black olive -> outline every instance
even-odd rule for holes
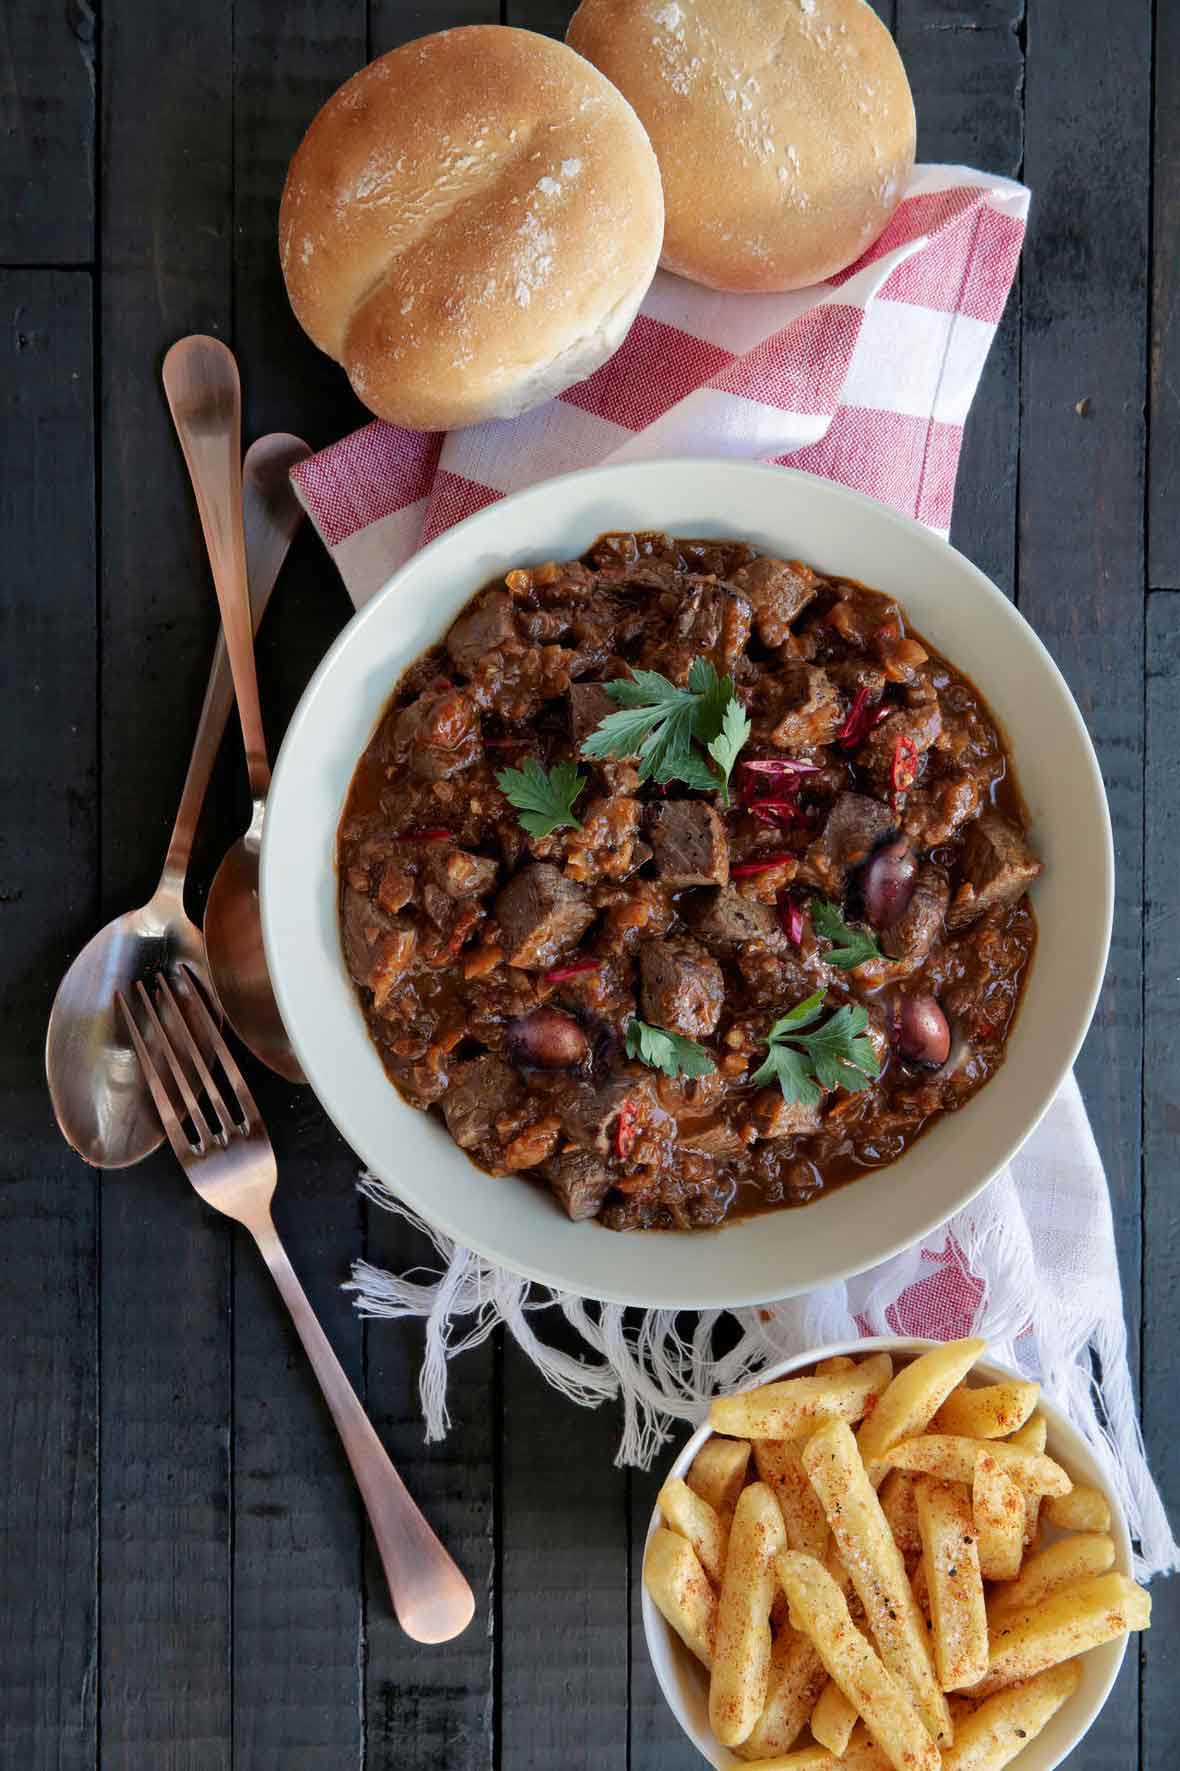
[[[545,1069],[573,1068],[584,1060],[588,1047],[585,1032],[573,1017],[553,1007],[543,1006],[535,1009],[512,1023],[509,1030],[509,1042],[513,1057],[522,1064]]]
[[[950,1048],[950,1029],[945,1015],[935,997],[931,995],[898,997],[895,1006],[895,1023],[897,1045],[902,1056],[914,1062],[940,1067],[946,1062]]]
[[[861,871],[860,886],[867,921],[879,930],[889,929],[905,913],[914,891],[918,865],[917,858],[905,837],[899,837],[878,848],[865,863]]]

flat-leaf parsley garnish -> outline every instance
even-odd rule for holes
[[[850,927],[844,920],[837,906],[824,899],[815,899],[811,906],[811,919],[816,934],[834,943],[833,947],[823,956],[827,962],[844,971],[849,971],[870,960],[882,957],[877,942],[868,930]]]
[[[714,1073],[716,1066],[709,1054],[693,1041],[633,1018],[627,1029],[625,1047],[627,1055],[663,1072],[671,1078],[683,1077],[694,1078]]]
[[[751,1079],[756,1085],[778,1081],[785,1101],[806,1106],[818,1105],[825,1092],[841,1087],[850,1092],[864,1091],[880,1072],[880,1065],[871,1041],[864,1036],[868,1023],[867,1010],[859,1003],[847,1003],[818,1026],[827,995],[819,990],[778,1019],[768,1033],[768,1056]]]
[[[562,827],[580,827],[580,821],[573,813],[573,805],[587,780],[572,763],[559,763],[547,771],[533,756],[525,759],[521,769],[506,769],[495,772],[497,783],[512,805],[518,809],[518,821],[529,834],[541,838]]]
[[[722,791],[728,800],[728,781],[737,756],[750,735],[750,721],[737,697],[732,676],[719,677],[710,660],[697,657],[690,667],[687,686],[682,688],[655,670],[635,669],[630,677],[615,679],[603,685],[620,710],[606,716],[582,744],[581,754],[592,759],[637,757],[640,780],[654,779],[662,784],[677,779],[700,791]]]

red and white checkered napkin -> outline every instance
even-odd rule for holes
[[[662,455],[732,455],[802,468],[853,486],[947,534],[964,422],[1018,262],[1029,201],[1025,187],[959,167],[918,167],[886,232],[855,266],[830,282],[790,295],[732,297],[659,274],[621,351],[588,380],[526,416],[443,436],[372,423],[295,469],[296,488],[359,607],[419,547],[462,518],[515,490],[575,468]],[[1176,1566],[1180,1557],[1143,1457],[1129,1373],[1112,1221],[1105,1179],[1076,1084],[1071,1078],[1020,1155],[971,1206],[925,1242],[857,1279],[739,1316],[738,1346],[715,1359],[707,1319],[684,1341],[672,1311],[637,1313],[544,1292],[431,1231],[444,1270],[401,1278],[358,1261],[352,1275],[360,1309],[372,1316],[414,1316],[427,1322],[421,1389],[428,1438],[446,1432],[446,1360],[502,1322],[550,1381],[579,1403],[621,1399],[625,1423],[619,1461],[649,1462],[673,1419],[701,1419],[710,1396],[787,1354],[861,1333],[988,1336],[1000,1357],[1038,1373],[1099,1451],[1141,1546],[1141,1574]],[[576,1358],[538,1338],[529,1317],[545,1304],[559,1306],[594,1359]],[[361,1185],[381,1205],[410,1216],[379,1179]]]
[[[655,456],[722,455],[773,461],[833,478],[903,511],[945,535],[949,527],[962,430],[1018,261],[1030,196],[1023,186],[962,168],[918,166],[887,230],[856,265],[827,283],[787,295],[732,296],[659,273],[620,352],[586,381],[527,415],[450,434],[408,432],[377,421],[304,462],[293,475],[300,497],[359,606],[417,549],[451,525],[510,492],[576,468]]]

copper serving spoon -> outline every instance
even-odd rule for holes
[[[204,919],[204,954],[219,1004],[241,1041],[263,1062],[292,1082],[305,1082],[279,1014],[265,961],[258,894],[259,857],[270,773],[259,701],[248,596],[242,505],[240,378],[233,353],[219,339],[195,334],[172,345],[161,368],[164,389],[193,486],[222,616],[245,748],[253,811],[248,829],[225,855],[209,891]]]
[[[185,879],[196,826],[233,699],[225,640],[219,637],[187,773],[159,884],[149,902],[114,919],[92,938],[71,964],[56,993],[46,1037],[46,1072],[53,1109],[63,1137],[87,1162],[105,1168],[123,1168],[141,1160],[162,1143],[162,1127],[115,1004],[118,991],[132,996],[137,982],[187,962],[207,984],[203,938],[184,910]],[[253,625],[257,628],[303,513],[287,479],[290,469],[311,452],[302,440],[282,432],[256,440],[246,456],[244,510]]]

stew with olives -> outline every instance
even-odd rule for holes
[[[1026,891],[1041,870],[1002,736],[973,683],[909,627],[899,603],[864,586],[732,542],[607,533],[583,559],[514,570],[469,601],[443,640],[406,671],[356,769],[337,835],[344,953],[386,1070],[407,1102],[440,1115],[454,1141],[486,1172],[539,1178],[567,1213],[618,1229],[702,1227],[777,1205],[797,1205],[895,1161],[933,1120],[965,1103],[1000,1066],[1034,951],[1037,923]]]

